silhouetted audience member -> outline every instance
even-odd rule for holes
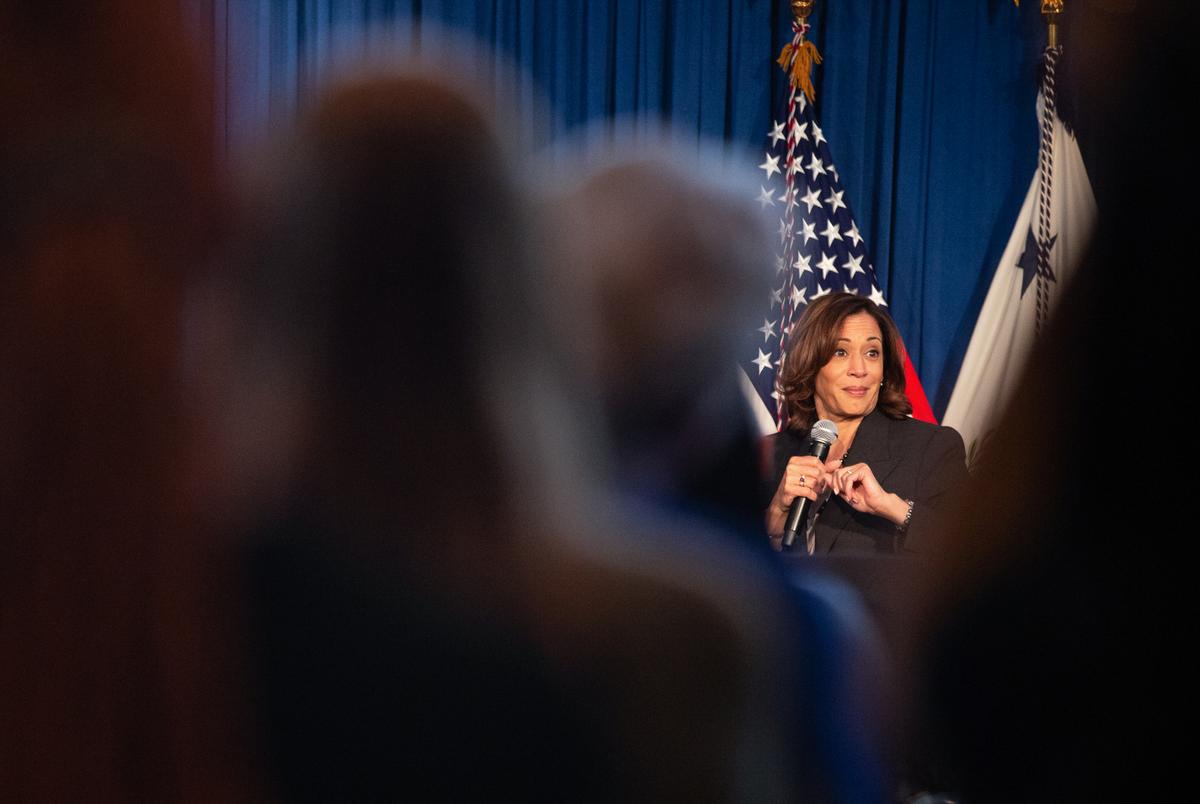
[[[0,2],[0,117],[0,420],[0,721],[0,795],[12,801],[234,801],[250,797],[248,756],[240,740],[227,637],[219,542],[203,532],[203,464],[199,425],[186,398],[181,361],[185,288],[211,254],[218,215],[210,114],[178,11],[173,5],[121,1],[102,4]]]
[[[799,666],[793,668],[801,707],[794,722],[804,794],[823,801],[880,801],[885,792],[879,724],[887,717],[880,697],[883,672],[872,625],[854,591],[817,571],[790,572],[766,549],[759,504],[759,450],[737,374],[736,353],[770,287],[769,237],[746,192],[721,176],[720,163],[706,155],[689,162],[644,148],[596,156],[600,164],[568,188],[544,203],[553,244],[555,288],[559,297],[561,338],[574,348],[573,380],[598,399],[598,423],[611,438],[612,457],[590,456],[612,478],[609,505],[645,519],[676,540],[673,549],[680,562],[707,560],[694,551],[716,535],[724,539],[728,552],[743,551],[742,562],[756,559],[759,586],[789,589],[793,620],[783,637],[793,641]]]
[[[704,154],[688,170],[659,151],[611,159],[546,206],[559,248],[556,272],[570,319],[563,328],[581,332],[574,341],[592,347],[580,350],[576,366],[580,380],[594,391],[611,444],[613,477],[626,493],[664,505],[717,518],[749,535],[762,530],[757,504],[759,462],[755,431],[735,371],[741,334],[749,329],[769,292],[770,238],[742,186],[719,178],[723,171],[715,154]],[[589,341],[587,322],[596,329]]]
[[[286,384],[267,396],[267,426],[294,438],[281,505],[263,520],[251,568],[265,743],[274,757],[282,792],[290,799],[390,798],[421,790],[436,798],[485,798],[491,790],[523,799],[549,799],[585,773],[566,752],[560,762],[546,762],[556,749],[588,738],[565,721],[545,668],[519,618],[521,585],[509,489],[494,425],[498,403],[483,386],[490,354],[516,345],[485,340],[491,315],[473,284],[520,271],[521,210],[488,119],[462,96],[430,78],[376,76],[334,90],[305,120],[267,193],[245,259],[249,350],[245,383],[262,367]]]
[[[1193,263],[1187,239],[1171,236],[1191,226],[1189,207],[1169,201],[1156,205],[1153,237],[1130,231],[1130,198],[1184,199],[1193,191],[1191,172],[1174,166],[1190,162],[1188,137],[1162,109],[1176,102],[1192,67],[1184,46],[1195,16],[1181,7],[1097,1],[1088,7],[1067,6],[1066,51],[1084,78],[1079,107],[1092,111],[1095,162],[1089,164],[1101,217],[1095,241],[1037,348],[986,460],[980,465],[958,527],[948,537],[927,587],[933,594],[918,645],[923,648],[922,727],[938,763],[936,787],[957,791],[964,802],[1148,801],[1186,796],[1192,779],[1174,765],[1178,735],[1171,726],[1186,722],[1192,679],[1183,680],[1186,592],[1194,582],[1195,564],[1179,557],[1187,535],[1189,475],[1171,462],[1184,452],[1172,440],[1186,430],[1190,383],[1190,301],[1166,290],[1187,286],[1178,270]],[[1152,156],[1155,167],[1129,164],[1130,148]],[[1120,49],[1127,69],[1114,76],[1110,54]],[[1154,288],[1138,288],[1138,277],[1152,275]]]
[[[563,377],[567,356],[547,324],[548,285],[525,249],[533,241],[511,165],[490,118],[444,79],[416,73],[379,73],[334,88],[307,117],[254,201],[242,248],[243,382],[268,381],[260,419],[284,461],[270,507],[261,508],[249,580],[258,625],[255,634],[264,734],[281,788],[288,798],[398,797],[547,800],[789,799],[795,793],[791,641],[783,591],[714,541],[685,563],[673,553],[671,537],[644,534],[589,499],[608,496],[589,465],[591,426]]]

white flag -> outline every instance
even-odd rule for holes
[[[1037,241],[1039,226],[1039,184],[1043,167],[1049,166],[1048,231],[1043,239],[1049,255],[1049,276],[1043,277],[1044,319],[1052,313],[1086,248],[1098,217],[1096,203],[1076,140],[1055,115],[1053,127],[1053,143],[1048,161],[1043,154],[980,313],[943,421],[958,430],[964,439],[970,463],[980,454],[1006,406],[1035,343],[1038,316]],[[1041,120],[1042,102],[1039,96],[1038,111]]]

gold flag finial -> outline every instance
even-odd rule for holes
[[[1058,24],[1059,18],[1063,12],[1064,0],[1042,0],[1041,7],[1041,11],[1047,23],[1048,31],[1048,47],[1057,47],[1058,41]]]
[[[812,12],[815,5],[815,0],[790,0],[790,5],[794,19],[798,22],[804,22]]]
[[[791,86],[802,92],[810,102],[815,101],[815,90],[811,78],[812,66],[823,61],[814,44],[805,39],[804,34],[808,27],[807,19],[813,11],[816,0],[790,0],[790,6],[794,18],[793,25],[794,36],[792,42],[784,46],[777,61],[779,65],[788,75]]]
[[[1041,0],[1041,12],[1046,20],[1048,28],[1048,47],[1057,47],[1058,20],[1063,12],[1064,4],[1065,0]],[[1013,0],[1015,6],[1019,7],[1020,0]],[[792,6],[796,6],[795,1]]]

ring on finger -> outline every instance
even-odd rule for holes
[[[806,478],[807,477],[802,474],[800,477],[799,481],[801,486],[806,486]]]

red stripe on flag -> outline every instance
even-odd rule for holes
[[[913,417],[920,420],[937,424],[937,420],[929,403],[919,378],[905,349],[904,352],[904,366],[906,394],[913,408]]]

